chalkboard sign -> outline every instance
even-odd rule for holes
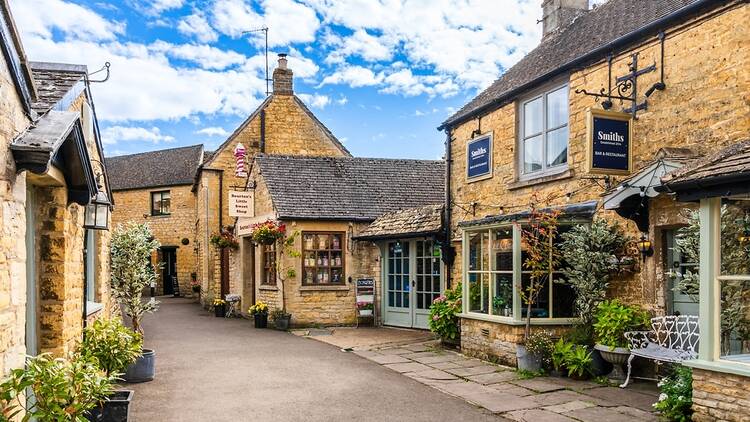
[[[484,179],[492,177],[492,135],[487,135],[467,142],[467,158],[466,156],[467,179],[471,181]]]
[[[589,110],[588,123],[589,129],[588,138],[589,152],[588,156],[590,173],[624,175],[630,174],[632,170],[632,135],[631,122],[633,117],[629,114],[600,110]]]
[[[362,278],[357,280],[357,286],[360,287],[370,287],[374,286],[374,279],[368,278]]]
[[[179,297],[180,295],[178,280],[176,275],[174,276],[172,276],[172,280],[173,294],[174,297]]]

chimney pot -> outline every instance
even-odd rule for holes
[[[276,95],[293,95],[293,71],[287,67],[287,54],[281,53],[283,54],[278,54],[278,66],[273,72],[273,93]]]
[[[281,54],[278,54],[278,67],[282,69],[287,69],[287,58],[286,60],[287,54],[283,53],[279,53]]]
[[[568,26],[579,16],[587,11],[589,7],[589,0],[543,0],[542,4],[543,14],[542,20],[543,30],[542,40],[546,39],[551,34],[560,31]]]

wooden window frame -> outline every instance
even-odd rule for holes
[[[517,143],[518,157],[517,180],[524,181],[557,174],[565,171],[569,168],[570,154],[570,103],[569,82],[566,80],[549,84],[538,90],[524,97],[518,102],[517,111],[517,130],[518,136]],[[547,140],[549,133],[566,127],[568,128],[567,149],[568,147],[566,162],[556,165],[551,166],[547,164]],[[567,114],[568,119],[565,124],[552,127],[548,127],[547,112],[548,114],[548,96],[552,93],[562,89],[567,89]],[[541,136],[542,148],[542,167],[540,170],[525,172],[525,141],[537,136]],[[525,109],[525,105],[538,99],[542,101],[542,123],[541,132],[534,134],[529,134],[525,133],[525,122],[526,116]]]
[[[171,190],[161,190],[159,191],[154,191],[150,192],[150,200],[151,216],[166,216],[171,215]],[[159,195],[160,204],[164,201],[164,195],[165,193],[169,195],[169,199],[170,203],[169,212],[163,212],[154,208],[154,200],[156,195]]]
[[[277,276],[275,267],[277,258],[275,243],[268,245],[261,245],[261,285],[269,286],[273,286],[277,285]],[[268,259],[272,256],[272,260]],[[270,277],[269,276],[269,271],[271,272]]]
[[[332,285],[336,286],[345,285],[346,279],[346,274],[345,270],[346,266],[346,232],[326,231],[304,231],[301,236],[302,246],[302,286],[311,286]],[[323,235],[331,236],[335,235],[339,236],[341,240],[339,249],[332,249],[332,240],[327,249],[322,249],[318,248],[318,236]],[[317,282],[317,275],[320,270],[327,270],[328,278],[329,282]],[[320,252],[327,252],[328,265],[318,265],[317,260]],[[330,265],[333,256],[333,252],[339,252],[341,256],[341,266]],[[340,269],[340,282],[333,282],[333,269]],[[306,238],[309,236],[315,236],[313,239],[313,248],[306,248]],[[314,265],[308,265],[307,259],[310,252],[315,252]],[[307,282],[307,277],[308,273],[312,273],[313,283]]]

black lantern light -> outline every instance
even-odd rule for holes
[[[99,230],[108,230],[109,213],[111,204],[106,194],[102,191],[98,191],[95,197],[86,205],[85,210],[84,228]]]
[[[645,237],[646,236],[641,236],[640,240],[637,242],[637,246],[644,259],[653,255],[654,251],[652,246],[652,242]]]

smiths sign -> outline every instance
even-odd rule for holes
[[[589,109],[588,114],[588,161],[589,173],[623,175],[631,174],[632,169],[632,118],[630,114],[600,110]]]
[[[472,140],[467,143],[467,179],[470,181],[480,180],[492,177],[492,136],[488,135]]]

